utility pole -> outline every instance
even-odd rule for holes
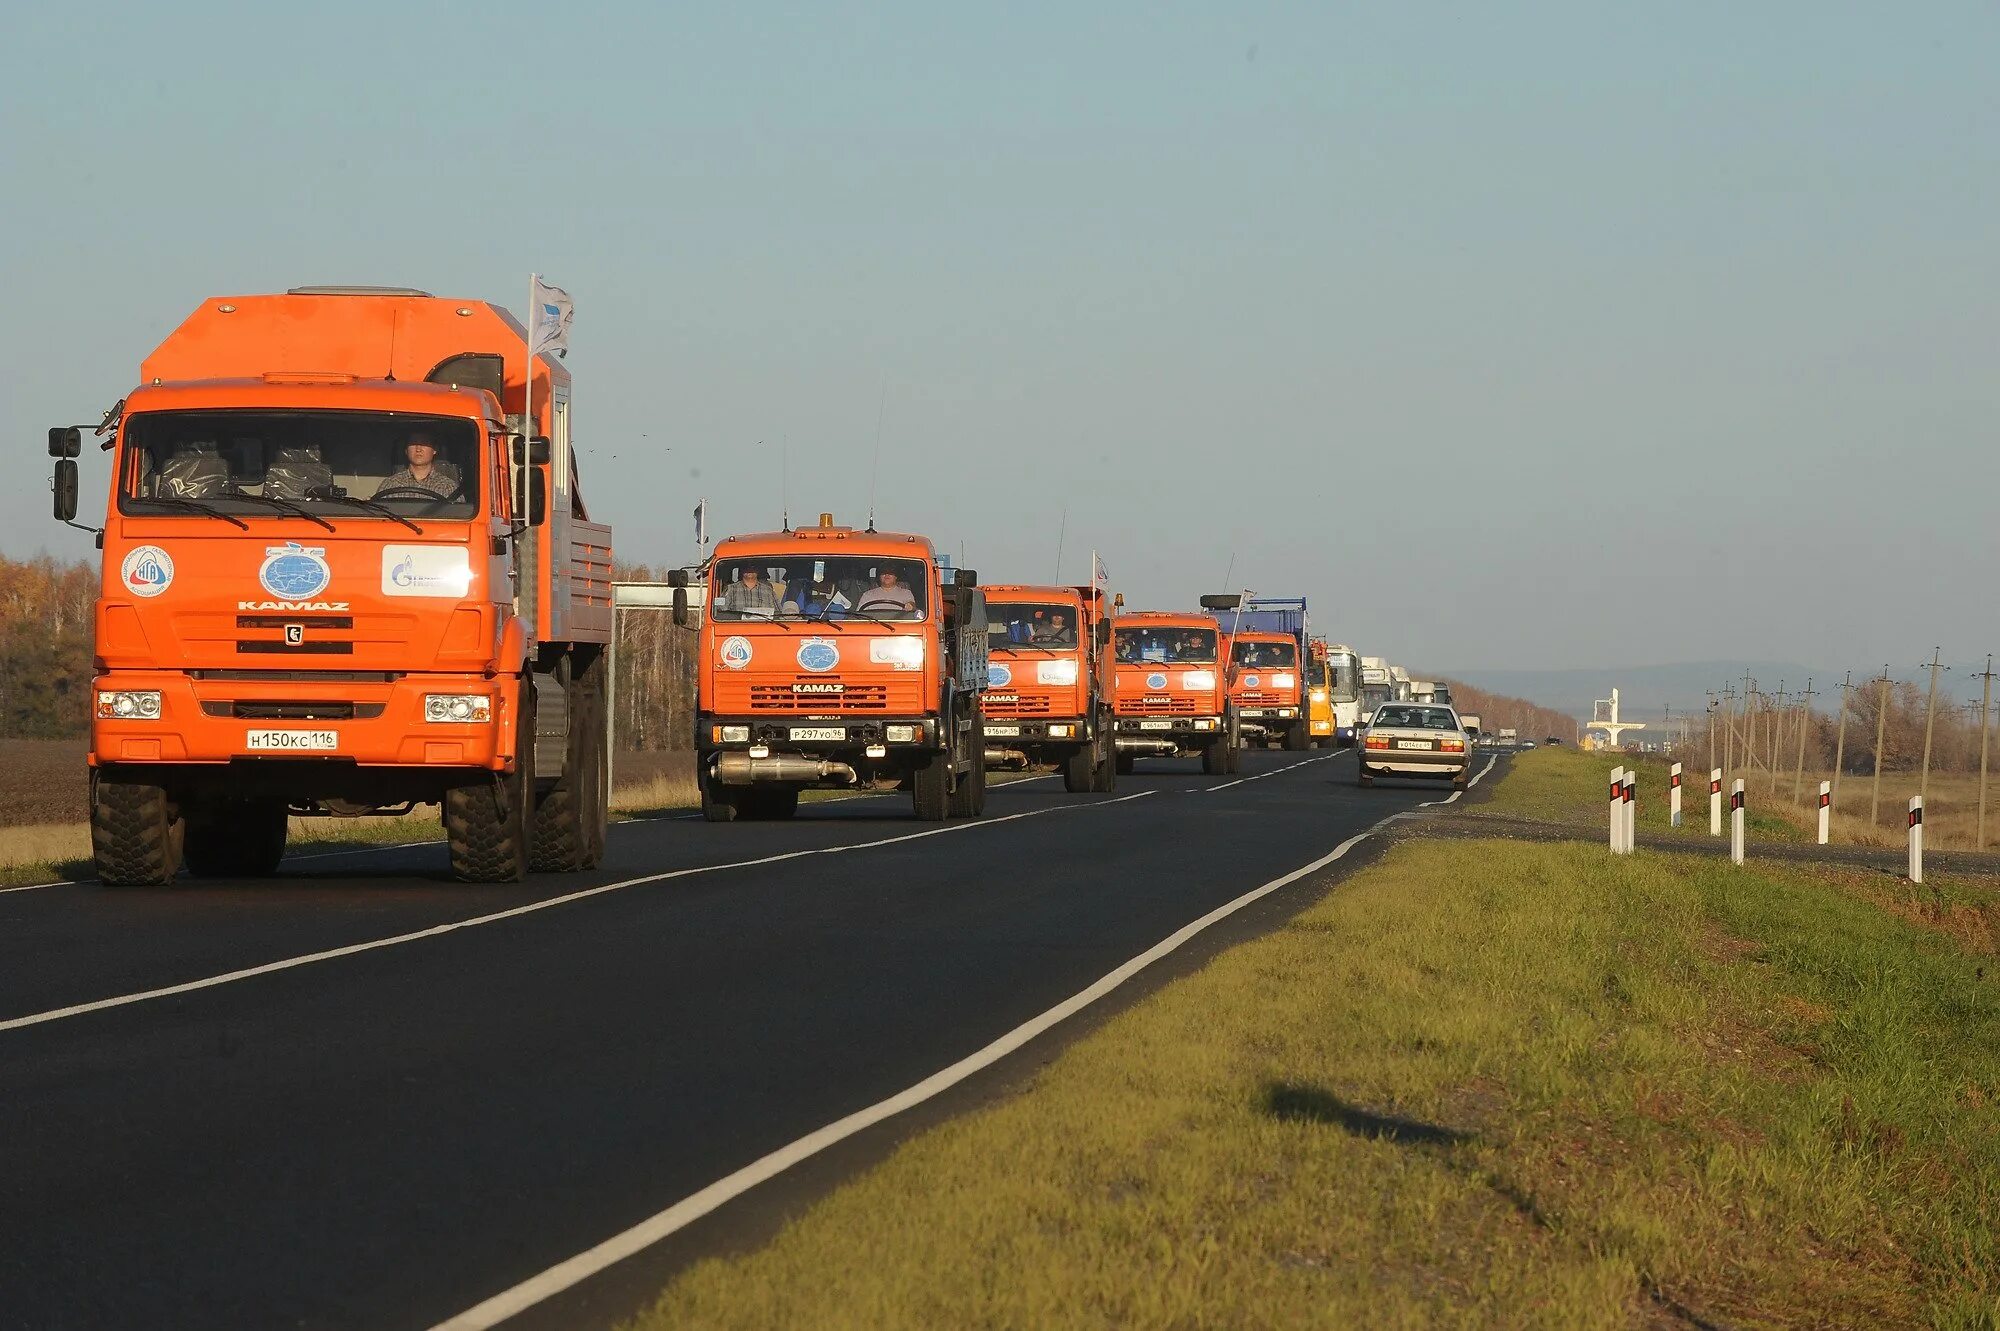
[[[1816,695],[1812,687],[1812,679],[1809,675],[1805,689],[1801,696],[1801,710],[1793,793],[1795,806],[1800,803],[1802,796],[1803,765],[1810,717],[1810,700]]]
[[[1928,666],[1931,673],[1926,712],[1925,734],[1919,794],[1927,798],[1927,788],[1932,752],[1932,741],[1938,678],[1940,672],[1949,668],[1941,666],[1941,648],[1934,648],[1934,659]]]
[[[1980,712],[1980,777],[1976,839],[1976,850],[1984,850],[1987,794],[1989,723],[1992,681],[1995,675],[1992,669],[1992,654],[1988,653],[1986,668],[1982,675],[1982,696]]]
[[[1746,672],[1744,679],[1744,734],[1742,738],[1742,769],[1747,776],[1754,771],[1755,759],[1756,692],[1754,679]]]
[[[1726,779],[1733,773],[1735,730],[1734,704],[1736,696],[1733,683],[1725,686],[1722,695],[1724,702],[1724,752],[1723,769]]]
[[[1715,732],[1717,721],[1718,695],[1712,691],[1706,691],[1707,709],[1708,769],[1713,770],[1716,766],[1715,760],[1716,740]]]
[[[1849,693],[1852,686],[1850,669],[1841,686],[1841,709],[1838,725],[1836,751],[1831,779],[1830,798],[1837,808],[1838,802],[1838,790],[1844,759],[1844,744],[1849,708]]]
[[[1776,783],[1778,778],[1778,765],[1783,733],[1787,694],[1784,687],[1785,681],[1781,678],[1779,688],[1772,698],[1769,760],[1767,764],[1767,792],[1775,802]]]
[[[1879,679],[1878,716],[1873,765],[1873,787],[1871,799],[1871,826],[1878,825],[1879,800],[1885,730],[1890,698],[1890,679],[1888,666],[1885,662],[1883,674]]]

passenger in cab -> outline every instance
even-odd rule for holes
[[[1060,612],[1052,612],[1047,619],[1036,625],[1030,637],[1031,644],[1049,646],[1068,646],[1074,644],[1074,637],[1065,615]]]
[[[779,612],[786,616],[822,617],[833,611],[846,608],[849,603],[823,563],[816,564],[803,575],[794,577]]]
[[[768,618],[775,615],[778,603],[777,595],[773,587],[763,579],[761,570],[754,567],[745,567],[740,571],[738,581],[728,586],[722,594],[720,608],[739,615]]]
[[[395,492],[426,491],[445,501],[460,497],[462,485],[460,473],[453,463],[438,458],[435,441],[428,432],[420,430],[410,434],[404,448],[405,465],[385,478],[375,491],[377,497]]]

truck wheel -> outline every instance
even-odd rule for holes
[[[532,817],[529,860],[531,869],[538,872],[570,872],[592,869],[602,858],[608,814],[602,705],[603,659],[601,655],[571,685],[570,727],[562,771],[554,787],[542,796]]]
[[[1226,774],[1230,769],[1229,765],[1235,750],[1227,735],[1219,735],[1202,751],[1201,760],[1203,774],[1214,775]]]
[[[1107,728],[1101,731],[1095,745],[1095,757],[1091,790],[1098,793],[1112,793],[1116,787],[1117,769],[1114,742]]]
[[[1095,789],[1097,771],[1100,765],[1097,747],[1093,744],[1072,750],[1062,765],[1062,777],[1065,791],[1069,793],[1085,793]]]
[[[1310,747],[1310,738],[1307,722],[1295,722],[1285,730],[1282,747],[1286,751],[1303,751]]]
[[[987,781],[985,768],[983,762],[974,762],[969,772],[961,776],[951,796],[950,807],[950,816],[976,818],[982,816],[985,808],[986,787]]]
[[[701,790],[701,809],[704,820],[713,823],[727,823],[735,820],[739,815],[739,802],[744,799],[745,794],[724,789],[711,774],[701,773],[698,778]]]
[[[532,682],[525,677],[519,680],[514,772],[489,774],[486,779],[448,790],[443,808],[452,871],[460,880],[471,882],[519,882],[529,872],[529,846],[534,788],[534,739]]]
[[[1119,752],[1114,752],[1114,770],[1116,775],[1132,775],[1135,770],[1136,755]]]
[[[911,790],[915,818],[925,821],[942,821],[948,817],[950,810],[950,751],[939,751],[920,755],[912,772]]]
[[[223,799],[192,803],[186,811],[185,862],[192,873],[204,877],[266,877],[274,873],[284,854],[288,830],[288,813],[284,803],[262,800]]]
[[[181,865],[186,824],[163,788],[157,786],[116,783],[92,779],[91,835],[95,868],[102,883],[108,886],[165,886],[171,884]]]

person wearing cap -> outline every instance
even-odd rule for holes
[[[448,500],[460,497],[462,485],[461,475],[455,465],[437,457],[437,448],[431,433],[418,429],[410,434],[404,448],[405,465],[384,479],[375,492],[377,496],[397,491],[419,490],[428,491],[440,499]]]

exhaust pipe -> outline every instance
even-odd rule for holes
[[[1169,740],[1119,737],[1116,741],[1117,751],[1137,754],[1168,755],[1179,752],[1179,744]]]
[[[1261,723],[1244,721],[1239,723],[1239,733],[1244,736],[1251,737],[1262,737],[1271,733],[1269,728]]]
[[[795,784],[834,781],[850,785],[857,782],[856,771],[847,763],[795,754],[775,754],[757,758],[742,752],[727,752],[720,755],[715,767],[716,777],[721,784],[729,786],[745,786],[769,783]]]
[[[1024,751],[1017,749],[987,748],[984,751],[984,762],[990,766],[1004,765],[1025,770],[1030,766],[1030,760]]]

